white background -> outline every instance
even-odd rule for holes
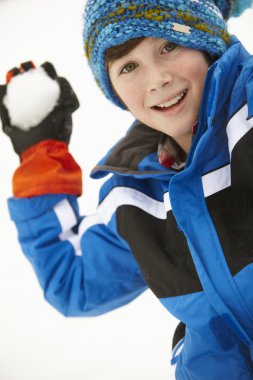
[[[13,172],[18,164],[18,158],[14,153],[8,138],[1,132],[0,137],[0,161],[1,185],[0,208],[1,213],[0,224],[1,243],[0,260],[0,380],[135,380],[157,380],[174,379],[173,370],[170,366],[170,356],[171,340],[177,321],[163,308],[150,291],[146,292],[130,304],[120,309],[96,318],[65,318],[44,301],[43,296],[32,269],[22,253],[18,244],[16,230],[9,218],[6,201],[11,194],[11,181]],[[84,214],[94,212],[96,206],[98,190],[101,182],[89,179],[89,172],[96,163],[106,152],[126,131],[133,119],[127,112],[116,108],[103,97],[93,80],[84,57],[82,45],[82,12],[84,0],[0,0],[0,82],[4,84],[6,72],[11,68],[31,59],[38,65],[47,60],[52,62],[60,75],[64,76],[70,81],[78,96],[82,107],[74,114],[74,131],[70,146],[70,150],[83,169],[84,194],[80,201],[81,210]],[[253,10],[249,10],[238,19],[231,20],[229,24],[230,32],[237,35],[249,50],[253,53]]]

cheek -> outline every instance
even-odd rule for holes
[[[138,112],[138,110],[141,104],[143,104],[142,100],[142,96],[140,90],[139,92],[138,86],[133,86],[127,86],[126,87],[122,86],[118,88],[118,93],[121,99],[130,111]]]
[[[209,66],[206,55],[202,52],[196,50],[188,49],[187,48],[183,61],[180,62],[183,63],[185,73],[188,75],[189,79],[196,81],[202,82],[205,79]]]
[[[189,78],[191,79],[192,83],[199,84],[203,82],[205,78],[206,74],[206,69],[203,67],[198,67],[198,65],[194,66],[191,66],[189,69]]]
[[[111,83],[112,88],[114,91],[114,92],[120,100],[121,102],[125,104],[125,105],[129,110],[129,107],[131,103],[131,99],[134,95],[134,92],[129,85],[128,83],[128,85],[123,81],[113,75],[109,75]]]
[[[188,76],[192,84],[194,90],[198,96],[202,97],[202,94],[206,77],[208,68],[208,64],[198,65],[197,64],[190,67],[188,72],[189,76]]]

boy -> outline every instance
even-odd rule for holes
[[[175,335],[172,363],[177,363],[176,378],[180,380],[253,379],[253,345],[252,312],[253,298],[250,290],[253,256],[250,229],[252,222],[252,155],[250,147],[252,136],[253,100],[252,96],[253,60],[236,38],[228,34],[224,20],[232,15],[238,15],[253,2],[200,1],[137,1],[125,2],[97,0],[87,2],[84,37],[87,56],[96,80],[107,97],[120,107],[127,109],[136,117],[136,121],[125,138],[115,145],[91,173],[94,178],[100,178],[109,173],[114,173],[102,187],[97,215],[83,218],[79,216],[76,198],[81,194],[80,169],[66,148],[71,134],[71,114],[78,106],[77,99],[66,79],[58,77],[52,65],[47,63],[37,70],[28,62],[8,74],[8,86],[1,86],[1,115],[4,130],[10,137],[22,163],[13,176],[14,197],[9,200],[10,213],[17,226],[22,247],[35,269],[47,300],[65,315],[97,315],[127,303],[149,287],[172,314],[182,322]],[[15,98],[19,84],[23,89],[31,75],[37,75],[38,83],[46,82],[51,101],[40,110],[34,109],[17,113]]]

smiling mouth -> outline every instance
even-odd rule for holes
[[[151,109],[157,110],[160,111],[164,111],[171,110],[175,109],[178,105],[182,103],[188,91],[186,90],[184,90],[172,99],[166,102],[151,107]]]

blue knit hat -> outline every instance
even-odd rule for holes
[[[175,43],[183,46],[208,52],[212,57],[219,57],[225,52],[230,42],[230,36],[227,30],[226,22],[230,17],[238,16],[247,8],[252,6],[253,0],[129,0],[88,0],[84,13],[84,34],[85,52],[95,78],[98,84],[108,99],[124,109],[125,107],[112,89],[105,64],[105,52],[110,47],[122,44],[131,39],[141,37],[154,37],[167,39]]]

